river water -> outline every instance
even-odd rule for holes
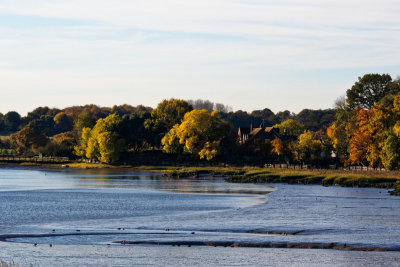
[[[175,180],[163,179],[157,174],[149,172],[105,170],[61,170],[18,168],[0,168],[0,259],[15,262],[22,266],[248,266],[400,266],[400,197],[390,196],[387,190],[276,184],[270,185],[238,184],[225,183],[220,179]]]

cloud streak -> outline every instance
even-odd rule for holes
[[[116,104],[124,99],[111,94],[107,96],[107,90],[118,87],[120,93],[136,100],[132,104],[142,103],[152,105],[164,97],[207,98],[247,110],[269,107],[276,111],[284,109],[299,110],[303,108],[325,108],[331,106],[335,97],[340,95],[364,72],[392,72],[399,67],[400,27],[400,2],[391,0],[373,1],[347,0],[325,1],[305,0],[261,1],[228,0],[200,1],[118,0],[110,1],[102,0],[68,1],[56,0],[18,1],[0,0],[0,18],[4,23],[0,24],[0,71],[3,75],[0,87],[19,90],[29,96],[38,90],[42,93],[58,90],[73,105],[77,95],[67,93],[79,89],[82,95],[90,95],[98,91],[103,97],[98,103],[106,105]],[[0,102],[4,113],[17,103]],[[62,105],[53,95],[48,105]],[[329,84],[316,85],[315,80],[329,80]],[[151,96],[140,93],[145,89]],[[32,103],[24,112],[38,103]],[[289,100],[294,94],[297,99]],[[321,95],[315,96],[318,89]],[[240,92],[248,93],[240,96]]]

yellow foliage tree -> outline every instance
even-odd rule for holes
[[[206,142],[204,147],[203,148],[199,153],[200,159],[202,159],[204,158],[209,161],[210,160],[215,157],[218,153],[218,152],[220,145],[220,141],[214,141],[212,142]]]
[[[186,152],[196,156],[210,160],[216,156],[220,147],[220,141],[226,136],[230,129],[230,125],[227,123],[222,121],[217,111],[212,112],[211,114],[204,110],[193,110],[190,112],[186,113],[181,124],[176,124],[166,135],[162,140],[162,145],[165,152],[174,153]]]
[[[305,128],[305,126],[299,122],[296,121],[292,119],[290,119],[274,126],[275,128],[279,128],[280,132],[281,133],[285,135],[292,136],[296,136],[296,137],[300,135],[304,132]]]
[[[298,141],[296,145],[295,146],[295,155],[296,159],[302,162],[310,162],[315,159],[319,158],[323,149],[323,145],[321,141],[322,140],[315,139],[312,134],[311,131],[306,131],[298,137]]]
[[[80,145],[75,147],[75,151],[76,155],[81,156],[85,156],[90,159],[97,159],[103,162],[110,163],[117,161],[120,157],[120,153],[124,150],[124,141],[118,134],[118,125],[122,122],[118,115],[112,114],[103,119],[99,119],[96,123],[93,129],[87,128],[83,128],[81,134]]]
[[[279,156],[283,155],[285,152],[285,147],[283,141],[277,138],[271,141],[272,147],[272,152],[278,155]]]
[[[91,129],[86,127],[87,128],[83,128],[81,134],[79,145],[74,147],[75,149],[75,154],[78,156],[82,157],[86,156],[86,151],[88,147],[89,140],[91,131]]]
[[[113,132],[102,132],[104,133],[100,133],[97,137],[97,142],[99,147],[100,157],[100,161],[109,163],[117,161],[119,158],[119,154],[122,150],[123,152],[124,144],[124,140],[120,138],[119,138],[117,134]]]

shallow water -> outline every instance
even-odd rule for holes
[[[1,168],[0,173],[0,240],[0,259],[11,260],[23,265],[56,266],[116,266],[139,265],[208,266],[212,265],[283,266],[400,266],[400,198],[388,195],[387,190],[276,184],[272,186],[247,184],[230,184],[218,179],[184,180],[165,180],[150,172],[99,170],[40,170],[9,168]],[[295,247],[317,247],[325,247],[360,250],[370,249],[387,251],[372,252],[331,249],[299,249]],[[229,247],[234,243],[243,247]]]

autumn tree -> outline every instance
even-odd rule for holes
[[[346,127],[346,132],[349,139],[349,162],[352,164],[359,164],[368,165],[372,167],[385,167],[389,169],[398,168],[398,160],[400,157],[398,148],[399,140],[396,131],[396,126],[400,120],[400,113],[398,112],[400,101],[400,95],[394,97],[393,105],[386,106],[379,102],[374,104],[370,110],[361,109],[352,112],[353,114]]]
[[[30,152],[37,152],[38,148],[42,147],[46,145],[48,141],[48,139],[43,133],[37,132],[33,129],[29,127],[26,127],[21,130],[15,133],[10,135],[10,141],[12,145],[16,148],[17,153],[22,154]]]
[[[293,157],[293,149],[295,145],[295,140],[289,139],[285,140],[287,139],[282,140],[278,138],[275,138],[275,139],[271,141],[272,148],[271,152],[278,156],[279,160],[282,160],[288,164]]]
[[[59,114],[60,110],[56,108],[50,108],[46,106],[44,107],[39,107],[34,109],[33,111],[29,112],[28,113],[26,117],[24,119],[25,124],[27,124],[33,120],[39,119],[43,116],[49,116],[54,117],[58,112]]]
[[[323,144],[321,140],[314,137],[312,132],[310,131],[306,131],[298,137],[298,141],[294,148],[295,156],[298,161],[305,163],[310,163],[319,160],[324,149]]]
[[[157,108],[151,112],[151,117],[145,121],[145,125],[147,129],[149,129],[155,133],[155,139],[153,142],[154,145],[159,145],[162,138],[175,124],[180,124],[185,114],[193,109],[191,105],[187,101],[171,98],[173,99],[165,100],[158,104]]]
[[[77,144],[74,133],[70,131],[71,132],[65,132],[54,135],[50,142],[45,147],[47,154],[50,154],[54,156],[67,157],[73,157],[74,148]]]
[[[327,128],[326,132],[328,137],[329,137],[333,147],[333,151],[342,163],[348,163],[349,153],[349,136],[347,135],[346,128],[349,121],[352,116],[352,112],[347,102],[345,97],[339,97],[335,102],[335,120],[332,125]]]
[[[219,113],[215,111],[210,114],[205,110],[193,110],[193,111],[186,113],[182,122],[182,123],[175,125],[162,140],[163,150],[169,153],[175,153],[186,152],[202,159],[212,160],[218,153],[220,148],[221,140],[228,135],[230,129],[230,125],[220,119]]]
[[[372,110],[359,109],[361,110],[356,111],[347,125],[346,128],[347,135],[349,136],[349,159],[350,163],[355,164],[359,164],[368,165],[368,160],[367,156],[369,147],[371,146],[373,141],[369,126],[370,119],[372,114]]]
[[[99,119],[96,123],[93,129],[86,127],[82,129],[81,134],[80,142],[79,146],[75,146],[76,156],[85,156],[91,159],[97,159],[103,162],[107,163],[111,163],[115,162],[119,160],[120,154],[125,149],[124,140],[120,136],[118,132],[118,128],[121,121],[118,115],[112,114],[103,119]]]

